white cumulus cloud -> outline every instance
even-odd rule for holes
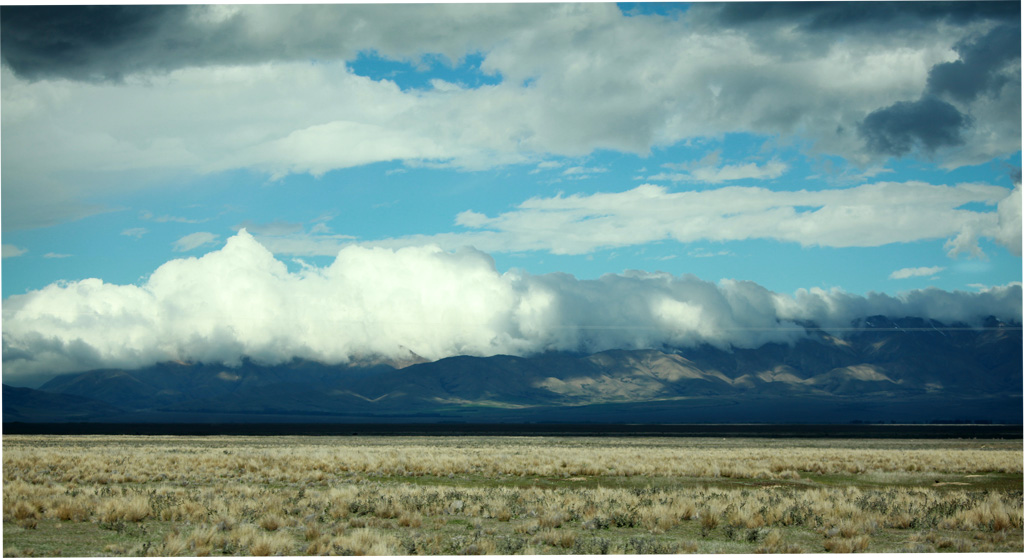
[[[101,367],[137,367],[168,360],[238,363],[243,355],[265,363],[281,363],[297,357],[338,364],[369,357],[408,358],[412,353],[432,360],[453,355],[529,354],[547,350],[602,350],[614,348],[683,347],[706,343],[721,347],[755,347],[767,342],[789,342],[804,334],[795,322],[810,319],[825,327],[846,328],[854,318],[873,315],[912,316],[977,324],[987,316],[1021,320],[1021,289],[1018,283],[971,293],[925,289],[896,296],[873,294],[863,297],[836,290],[804,289],[791,296],[775,293],[749,281],[708,282],[691,275],[633,272],[584,281],[567,274],[530,275],[522,272],[498,273],[490,256],[470,248],[450,252],[433,245],[391,250],[354,245],[343,248],[328,267],[305,266],[293,273],[243,229],[221,248],[198,258],[176,259],[163,264],[141,285],[114,285],[95,279],[59,283],[6,299],[2,305],[4,377],[21,378]]]

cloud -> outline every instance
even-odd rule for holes
[[[994,146],[1004,127],[991,117],[997,105],[1007,119],[1016,120],[1014,126],[1019,130],[1020,92],[1020,41],[1019,6],[1016,6],[1017,18],[990,30],[981,37],[969,36],[952,46],[960,59],[936,64],[929,70],[923,93],[917,101],[901,101],[872,112],[858,125],[858,131],[864,139],[869,150],[879,154],[901,157],[919,148],[926,154],[933,154],[942,148],[965,147],[946,159],[944,166],[951,167],[978,163],[992,156]]]
[[[873,166],[866,168],[838,168],[830,161],[824,161],[821,165],[821,172],[805,177],[809,180],[822,180],[833,186],[863,183],[876,177],[881,174],[894,173],[895,170],[879,165]]]
[[[2,258],[4,259],[12,257],[16,257],[22,255],[27,252],[27,249],[24,249],[11,244],[2,244]]]
[[[914,277],[925,277],[934,275],[944,270],[946,267],[934,266],[932,267],[902,268],[893,272],[889,275],[889,279],[904,279]]]
[[[709,252],[703,249],[698,249],[696,250],[692,250],[687,253],[687,257],[698,258],[706,258],[724,256],[731,256],[735,255],[732,251],[722,250],[714,252]]]
[[[561,174],[565,176],[574,175],[583,175],[607,172],[608,168],[577,166],[566,168]]]
[[[1007,247],[1010,252],[1018,257],[1022,255],[1022,206],[1021,183],[1018,178],[1011,194],[999,202],[997,208],[998,220],[997,229],[993,236],[997,242]]]
[[[304,231],[285,235],[256,235],[257,240],[274,254],[297,256],[324,256],[335,257],[341,249],[353,243],[356,237],[340,234],[334,234],[327,231],[318,231],[315,225],[308,233]]]
[[[1021,37],[1019,21],[1017,25],[1002,25],[995,28],[982,37],[963,41],[954,46],[961,58],[957,60],[934,65],[929,72],[926,90],[935,95],[946,95],[959,102],[970,102],[980,95],[996,92],[1014,76],[1005,71],[1014,60],[1019,68]]]
[[[519,205],[515,210],[491,217],[470,210],[459,214],[455,223],[474,231],[428,238],[453,248],[467,243],[488,251],[516,251],[543,250],[558,254],[582,254],[605,248],[642,244],[669,239],[684,243],[699,241],[730,241],[762,238],[798,243],[804,246],[868,247],[930,239],[952,238],[965,250],[976,250],[979,237],[992,238],[1018,252],[1020,229],[1020,208],[1013,202],[1020,189],[1009,191],[1005,188],[979,184],[935,185],[919,182],[882,182],[841,189],[817,191],[773,191],[758,187],[732,186],[700,191],[670,192],[664,187],[647,184],[624,192],[533,198]],[[973,201],[998,206],[998,211],[972,211],[961,207]],[[409,242],[422,242],[423,238],[409,238]]]
[[[299,223],[293,223],[281,221],[276,221],[269,223],[255,223],[249,220],[247,220],[231,228],[236,231],[243,229],[243,228],[253,234],[260,235],[281,236],[295,233],[303,230],[303,225]]]
[[[4,6],[0,20],[0,47],[3,53],[3,61],[20,74],[33,78],[48,75],[59,75],[81,79],[104,77],[120,78],[127,72],[138,69],[138,61],[132,59],[132,47],[146,41],[149,36],[166,25],[169,20],[184,20],[186,11],[185,7],[159,6]],[[101,65],[99,59],[114,54],[116,64]]]
[[[51,252],[43,255],[44,258],[53,259],[59,259],[71,257],[73,256],[71,254],[55,253]]]
[[[789,167],[784,163],[773,160],[759,166],[753,162],[742,165],[726,165],[719,168],[709,169],[705,168],[694,170],[691,174],[694,180],[715,184],[723,182],[750,179],[774,179],[780,177]]]
[[[60,373],[100,367],[138,367],[169,360],[237,363],[244,355],[265,363],[283,363],[295,357],[340,364],[370,357],[405,358],[415,354],[432,360],[453,355],[529,354],[549,350],[597,351],[614,348],[685,347],[706,343],[721,347],[755,347],[767,342],[791,342],[804,334],[797,321],[812,320],[828,328],[847,329],[854,318],[874,315],[913,316],[979,325],[989,314],[1005,320],[1021,320],[1021,288],[1016,284],[969,293],[925,289],[895,296],[874,294],[862,297],[835,290],[801,290],[792,296],[774,293],[752,282],[728,280],[715,284],[690,275],[632,272],[583,281],[562,273],[535,276],[519,272],[498,273],[490,256],[470,248],[449,252],[432,245],[391,250],[348,245],[327,268],[306,267],[292,273],[245,230],[228,239],[224,247],[200,257],[172,260],[159,267],[140,285],[113,285],[94,279],[59,283],[6,299],[2,305],[4,376],[24,378],[40,373]]]
[[[1004,246],[1013,254],[1019,257],[1022,253],[1022,208],[1021,185],[1019,181],[1015,181],[1015,185],[1010,194],[998,202],[994,221],[986,224],[976,223],[967,224],[952,238],[947,241],[945,247],[949,256],[954,257],[964,253],[973,258],[984,258],[985,256],[978,244],[978,239],[983,236],[987,236]]]
[[[558,12],[556,7],[528,7],[511,4],[487,6],[407,6],[399,11],[384,5],[120,6],[3,6],[0,22],[0,49],[5,63],[22,76],[32,79],[60,78],[90,81],[121,81],[133,73],[159,73],[190,67],[244,65],[276,61],[353,59],[360,50],[376,50],[381,56],[414,60],[427,53],[439,53],[454,61],[467,52],[484,49],[500,38],[502,29],[528,28],[535,20]]]
[[[562,162],[548,160],[550,161],[542,161],[536,165],[534,169],[530,171],[530,174],[535,174],[543,171],[562,167],[565,164]]]
[[[826,290],[815,288],[798,290],[793,297],[779,299],[780,314],[790,319],[806,319],[815,322],[826,329],[848,327],[851,319],[874,315],[897,316],[914,316],[949,323],[977,324],[982,313],[1008,320],[1020,321],[1012,315],[1020,315],[1022,299],[1020,282],[986,289],[976,293],[967,293],[960,291],[947,291],[931,287],[924,289],[908,291],[895,296],[882,293],[871,293],[863,297],[843,292],[837,289]],[[1000,305],[1006,305],[1004,310],[999,310]]]
[[[874,111],[865,118],[859,129],[866,141],[869,149],[877,153],[896,156],[906,155],[917,147],[928,153],[932,153],[940,148],[962,145],[964,142],[963,131],[971,125],[970,117],[961,113],[956,107],[935,97],[927,96],[915,101],[902,101],[885,108]]]
[[[333,257],[345,246],[351,244],[356,237],[333,233],[324,221],[331,218],[322,218],[307,230],[303,224],[278,221],[267,223],[257,223],[247,220],[233,227],[234,231],[246,230],[261,244],[275,254],[298,256],[328,256]]]
[[[140,218],[147,220],[152,220],[159,223],[165,223],[170,222],[190,224],[197,224],[209,221],[209,218],[199,219],[168,215],[154,216],[150,211],[142,211],[140,214]]]
[[[185,236],[177,240],[173,244],[173,250],[176,252],[183,252],[192,250],[207,244],[215,242],[219,235],[207,232],[197,232]]]
[[[110,207],[84,202],[78,198],[82,193],[64,184],[54,184],[48,180],[37,177],[31,179],[37,188],[23,188],[15,184],[19,175],[26,176],[2,161],[0,165],[4,168],[5,184],[3,188],[3,202],[0,206],[0,221],[4,231],[29,229],[47,227],[113,211]],[[13,142],[9,140],[5,145],[3,153],[17,149],[9,147]]]
[[[123,230],[120,234],[126,236],[131,236],[136,238],[140,238],[144,235],[149,232],[147,229],[139,227],[135,228],[131,228]]]
[[[5,138],[19,138],[4,143],[4,228],[38,226],[106,210],[88,202],[109,193],[176,183],[178,178],[248,168],[278,179],[293,173],[323,174],[332,170],[385,161],[473,170],[586,156],[600,149],[645,154],[689,139],[744,133],[799,139],[816,153],[837,154],[863,166],[915,147],[940,152],[943,166],[971,165],[1020,150],[1019,60],[984,69],[974,61],[1003,40],[991,34],[975,39],[978,30],[1008,19],[1018,7],[891,6],[880,2],[847,26],[837,15],[853,8],[804,6],[794,26],[737,24],[729,29],[700,23],[706,9],[712,23],[751,21],[728,12],[753,8],[694,7],[676,17],[626,17],[614,3],[571,4],[291,5],[55,8],[5,5],[0,23]],[[502,80],[492,85],[404,91],[392,81],[356,75],[348,63],[368,49],[387,59],[410,62],[436,55],[457,62],[471,53],[483,57],[478,71]],[[956,47],[965,65],[985,75],[1018,76],[986,82],[984,91],[962,107],[945,100],[954,93],[937,69],[933,82],[944,98],[920,98],[933,68],[952,61]],[[727,172],[775,176],[776,167],[722,168],[709,180],[725,180]],[[883,36],[902,13],[914,31]],[[80,17],[95,24],[95,30],[70,24]]]
[[[437,53],[453,61],[469,52],[488,52],[508,37],[565,24],[584,38],[591,24],[606,24],[609,19],[633,20],[637,28],[649,27],[654,18],[626,18],[616,6],[515,5],[411,5],[400,8],[372,5],[48,6],[4,6],[0,20],[0,45],[5,63],[22,75],[37,79],[55,77],[84,80],[117,80],[133,73],[171,71],[185,67],[254,64],[270,61],[351,59],[361,50],[376,50],[381,56],[418,61],[424,54]],[[977,27],[978,22],[1020,21],[1019,5],[998,2],[926,3],[895,2],[879,4],[866,9],[851,3],[751,3],[697,4],[680,16],[699,32],[720,31],[725,27],[757,37],[771,33],[796,37],[843,34],[903,39],[913,34],[898,31],[928,32],[942,25],[950,34]]]
[[[673,182],[699,182],[711,184],[751,179],[756,180],[767,180],[779,178],[790,168],[785,163],[775,160],[768,161],[762,165],[751,163],[717,166],[717,155],[713,151],[714,161],[711,166],[703,166],[704,160],[699,163],[684,165],[673,165],[674,168],[680,168],[689,172],[677,173],[660,173],[647,178],[651,180],[669,180]]]
[[[989,2],[928,3],[916,2],[889,2],[867,9],[862,5],[846,2],[729,2],[725,3],[700,3],[691,8],[698,20],[719,25],[781,27],[785,24],[785,32],[792,33],[792,29],[815,33],[832,33],[854,29],[875,35],[890,35],[896,32],[918,30],[938,22],[955,25],[963,25],[982,20],[1011,20],[1020,18],[1020,7],[1011,3]]]

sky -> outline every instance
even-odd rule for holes
[[[1021,320],[1021,141],[1020,4],[1016,2],[757,3],[62,6],[0,6],[0,148],[4,383],[30,384],[48,375],[105,366],[139,367],[163,360],[316,359],[329,362],[568,350],[713,344],[724,347],[793,340],[799,319],[842,327],[864,313],[914,315],[977,324],[987,315]]]

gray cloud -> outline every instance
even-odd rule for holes
[[[398,9],[384,5],[327,5],[56,6],[5,6],[0,9],[0,48],[5,63],[20,76],[31,79],[57,77],[88,81],[119,80],[132,72],[167,71],[181,68],[222,64],[257,64],[272,61],[319,60],[351,60],[363,49],[394,58],[416,60],[425,53],[438,53],[454,61],[469,52],[486,48],[499,38],[498,30],[525,28],[561,9],[556,6],[522,5],[406,5]]]
[[[27,252],[27,250],[12,244],[2,244],[2,258],[6,259],[7,258],[20,256]]]
[[[0,10],[0,48],[4,62],[20,75],[35,78],[57,75],[79,79],[110,78],[120,79],[125,73],[145,68],[148,64],[147,49],[139,49],[138,45],[150,43],[153,37],[166,28],[180,26],[186,18],[187,7],[181,6],[139,6],[119,5],[97,6],[3,6]],[[172,51],[176,45],[169,42],[166,47]]]
[[[381,5],[240,6],[226,5],[162,6],[158,5],[46,6],[3,6],[0,10],[0,49],[4,62],[19,75],[31,79],[62,77],[81,80],[118,80],[133,72],[164,71],[185,67],[218,64],[251,64],[270,60],[351,59],[361,50],[374,50],[385,56],[413,59],[431,51],[456,59],[468,52],[486,50],[514,29],[529,29],[569,11],[558,4],[412,5],[397,10]],[[690,8],[687,17],[714,26],[757,26],[776,29],[793,24],[803,33],[817,34],[841,30],[877,36],[891,35],[896,30],[916,29],[940,23],[962,25],[981,20],[1020,20],[1020,7],[1018,2],[878,2],[869,7],[851,2],[698,3]]]
[[[996,26],[982,36],[961,40],[952,47],[960,55],[958,60],[936,64],[929,71],[923,93],[917,101],[901,101],[872,112],[860,123],[858,130],[869,151],[882,155],[903,156],[918,148],[930,154],[941,148],[963,146],[968,140],[969,132],[976,122],[969,112],[974,107],[981,114],[992,111],[989,106],[973,104],[983,93],[994,97],[1005,96],[1019,108],[1020,103],[1019,72],[1020,46],[1019,3],[1007,3],[1016,5],[1018,22]],[[983,118],[981,123],[986,127],[972,136],[992,136],[993,124],[988,118]],[[1004,92],[1004,86],[1016,82],[1016,86]],[[1014,114],[1006,112],[1006,118],[1013,118]],[[988,143],[983,138],[978,144]]]
[[[791,342],[805,334],[798,323],[808,319],[839,333],[856,318],[874,315],[915,316],[979,326],[989,314],[1004,320],[1021,320],[1021,289],[1019,283],[972,293],[926,289],[893,296],[873,293],[865,297],[837,290],[803,289],[791,296],[775,293],[749,281],[708,282],[693,276],[633,271],[584,281],[567,274],[532,275],[520,272],[498,273],[490,256],[470,248],[449,252],[430,245],[392,250],[348,245],[329,266],[292,272],[244,230],[220,248],[201,257],[172,260],[157,268],[142,285],[113,285],[94,279],[58,283],[3,300],[3,375],[25,380],[39,373],[62,373],[98,367],[138,367],[172,359],[235,363],[245,356],[267,364],[285,362],[296,357],[338,364],[365,357],[406,358],[412,353],[431,359],[455,355],[529,354],[549,350],[603,350],[617,348],[688,347],[706,343],[718,347],[755,347],[767,342]]]
[[[967,106],[958,105],[946,86],[938,100],[899,101],[918,98],[926,88],[929,68],[949,60],[952,46],[960,44],[964,61],[997,36],[966,41],[1016,5],[900,5],[910,14],[933,9],[944,15],[913,15],[931,26],[914,33],[872,34],[872,25],[818,34],[828,17],[798,16],[795,28],[768,17],[764,26],[731,29],[699,24],[702,10],[749,9],[698,4],[676,17],[625,17],[614,4],[290,5],[192,5],[172,9],[99,7],[87,18],[98,30],[81,29],[58,8],[2,7],[4,138],[3,230],[49,225],[109,210],[94,203],[113,193],[160,186],[226,170],[247,169],[279,178],[295,173],[317,174],[385,160],[477,170],[512,164],[534,164],[553,156],[578,157],[606,149],[643,154],[690,139],[747,133],[798,140],[816,153],[839,155],[864,166],[913,147],[944,146],[942,166],[976,164],[1020,150],[1019,64],[1002,68],[1018,80],[1004,83],[998,98],[980,94]],[[411,62],[422,56],[457,59],[478,52],[481,72],[501,77],[501,83],[473,88],[436,81],[426,90],[404,91],[389,81],[356,75],[347,62],[364,50]],[[769,8],[822,13],[851,6],[782,6]],[[865,12],[894,9],[882,2],[854,6]],[[939,108],[937,120],[921,116],[930,103]],[[39,39],[48,24],[60,31]],[[863,134],[835,132],[862,128]]]
[[[859,127],[859,131],[866,141],[868,148],[875,153],[898,156],[904,156],[919,147],[930,154],[940,148],[956,146],[964,144],[964,132],[971,124],[971,118],[963,114],[954,106],[934,96],[926,96],[916,101],[902,101],[873,112],[866,117]]]
[[[1020,18],[1020,6],[1018,2],[883,2],[867,5],[862,2],[746,2],[698,3],[689,9],[720,25],[743,26],[751,25],[774,26],[782,24],[794,25],[800,30],[814,32],[829,32],[854,29],[875,34],[887,34],[899,29],[913,29],[940,22],[951,24],[962,24],[985,19],[1011,20]]]
[[[1011,79],[1010,75],[1002,72],[1008,63],[1020,59],[1021,31],[1019,25],[1002,25],[995,28],[985,35],[972,41],[961,41],[954,48],[960,56],[959,60],[943,63],[933,66],[929,73],[927,87],[929,93],[937,95],[949,95],[953,100],[966,103],[974,100],[979,94],[996,92]]]
[[[49,191],[50,183],[31,183],[29,188],[25,183],[12,179],[16,172],[5,172],[2,203],[0,207],[0,222],[4,231],[45,227],[51,226],[117,210],[116,209],[75,199],[77,192],[70,188],[54,188]],[[0,166],[9,169],[8,164],[5,159]]]

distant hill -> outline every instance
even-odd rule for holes
[[[92,398],[2,385],[3,422],[58,422],[87,421],[115,417],[123,414],[122,410],[112,405]]]
[[[454,357],[397,368],[381,364],[363,367],[328,365],[300,360],[271,367],[246,360],[238,367],[204,363],[164,363],[138,370],[98,370],[56,377],[36,390],[19,391],[13,400],[4,386],[4,421],[272,422],[277,421],[355,421],[368,420],[518,422],[569,421],[610,422],[923,422],[950,420],[1020,422],[1023,371],[1021,326],[990,320],[982,330],[912,318],[893,319],[877,316],[858,321],[842,339],[807,325],[808,336],[792,345],[771,343],[754,349],[722,349],[706,346],[689,349],[615,350],[592,354],[547,353],[533,356]]]

